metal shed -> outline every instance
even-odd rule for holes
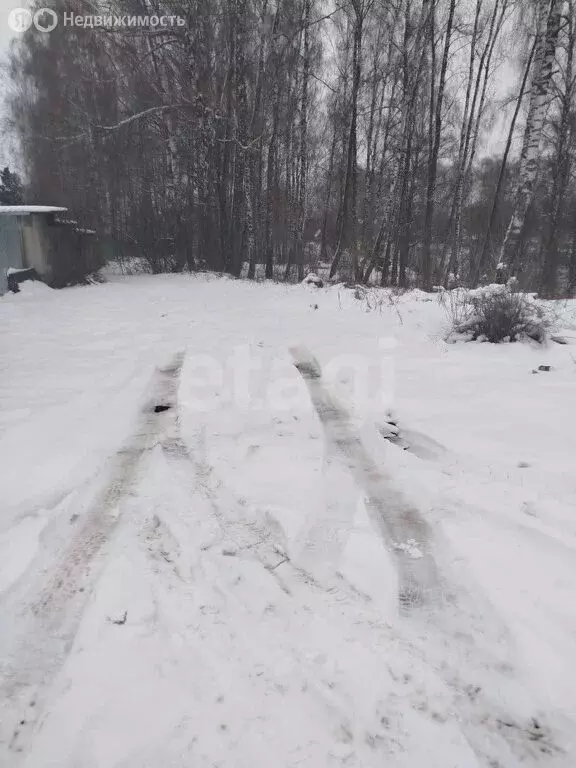
[[[66,212],[67,208],[52,206],[28,205],[0,206],[0,294],[6,291],[8,286],[8,274],[12,270],[33,268],[39,277],[54,288],[81,282],[91,273],[103,265],[103,250],[95,231],[76,226],[77,222],[60,218],[56,215]]]
[[[47,244],[43,235],[46,225],[52,222],[56,213],[65,212],[66,208],[52,206],[26,205],[0,206],[0,294],[6,292],[8,283],[7,277],[10,270],[15,269],[34,268],[41,277],[49,273],[49,256]]]

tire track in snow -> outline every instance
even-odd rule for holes
[[[44,700],[49,697],[49,687],[70,649],[99,570],[97,559],[114,531],[120,517],[122,502],[136,482],[140,460],[161,441],[165,418],[163,412],[155,413],[155,406],[159,404],[172,409],[176,404],[177,392],[184,355],[179,352],[167,367],[156,370],[152,379],[147,400],[141,411],[137,427],[127,442],[112,459],[108,469],[109,478],[105,486],[92,502],[81,526],[62,555],[48,572],[36,574],[36,580],[42,585],[37,589],[24,586],[13,596],[8,624],[15,629],[0,645],[0,758],[4,751],[6,758],[13,766],[16,753],[24,753],[35,726],[42,714]]]
[[[324,384],[319,364],[305,348],[293,348],[292,352],[295,365],[306,383],[313,403],[326,434],[329,450],[341,457],[358,485],[366,494],[366,508],[373,524],[396,563],[399,579],[399,601],[401,610],[408,613],[419,606],[437,602],[440,596],[441,588],[440,576],[432,553],[430,528],[415,506],[408,503],[394,486],[384,470],[378,467],[354,429],[348,412],[331,394]]]
[[[55,621],[70,599],[84,587],[84,583],[90,576],[90,563],[107,541],[119,518],[119,503],[130,490],[134,482],[138,465],[144,452],[153,448],[160,439],[164,421],[160,413],[155,412],[156,405],[161,404],[171,407],[175,406],[179,376],[183,360],[181,353],[165,368],[157,370],[152,381],[150,398],[142,410],[138,426],[127,444],[117,453],[112,467],[110,480],[104,490],[91,506],[84,523],[58,565],[49,577],[46,585],[33,607],[35,615],[48,617],[51,624]]]
[[[320,365],[307,348],[295,347],[291,351],[295,365],[305,382],[324,431],[329,452],[340,457],[360,488],[366,495],[366,509],[375,528],[395,561],[399,580],[399,607],[414,634],[414,650],[433,666],[454,694],[461,731],[482,765],[491,768],[514,768],[527,765],[572,766],[574,762],[565,753],[571,750],[571,734],[575,726],[561,713],[541,712],[533,692],[522,683],[514,664],[514,651],[505,627],[495,609],[472,584],[459,584],[453,570],[441,553],[440,543],[435,541],[430,528],[417,509],[406,501],[383,468],[377,466],[353,425],[348,411],[330,392],[323,381]]]

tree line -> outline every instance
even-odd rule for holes
[[[573,0],[132,0],[123,0],[120,8],[109,2],[96,4],[104,14],[177,16],[186,22],[180,26],[57,27],[48,34],[31,27],[12,47],[10,115],[21,145],[30,202],[66,205],[79,221],[111,237],[123,255],[139,255],[153,272],[203,268],[252,277],[302,279],[307,271],[323,268],[334,278],[396,286],[474,285],[515,274],[522,285],[552,297],[576,289],[576,233],[574,21]],[[57,13],[95,14],[95,3],[55,1]],[[495,121],[504,136],[503,149],[491,154]]]

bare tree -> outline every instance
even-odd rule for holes
[[[538,0],[538,40],[534,55],[534,64],[529,109],[527,117],[520,163],[518,183],[515,194],[514,209],[501,250],[501,260],[512,272],[518,261],[518,241],[529,205],[532,199],[538,170],[539,154],[546,113],[550,100],[553,67],[557,42],[560,28],[561,13],[563,4],[562,0]]]
[[[432,70],[432,91],[430,101],[430,123],[432,127],[432,114],[434,115],[433,126],[430,130],[430,138],[431,144],[429,148],[428,173],[423,251],[423,287],[428,291],[431,287],[431,257],[432,221],[434,212],[437,168],[442,126],[442,110],[446,80],[446,76],[451,40],[455,8],[456,4],[455,0],[450,0],[449,10],[437,93],[434,94],[433,65]],[[431,5],[430,20],[430,42],[433,63],[435,58],[435,8],[436,0],[430,0]]]
[[[562,42],[564,57],[560,64],[561,84],[559,88],[560,111],[555,144],[556,144],[552,166],[552,185],[549,220],[546,228],[543,252],[544,260],[541,281],[541,294],[550,297],[556,296],[558,288],[559,246],[558,239],[558,231],[565,207],[565,201],[571,168],[576,125],[576,115],[574,111],[575,80],[574,69],[574,53],[575,37],[573,0],[568,0],[568,12],[565,18],[564,31]]]

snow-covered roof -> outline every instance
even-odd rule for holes
[[[67,208],[54,206],[32,205],[11,205],[1,206],[0,204],[0,214],[21,215],[25,215],[37,213],[47,213],[64,212],[68,210]]]

